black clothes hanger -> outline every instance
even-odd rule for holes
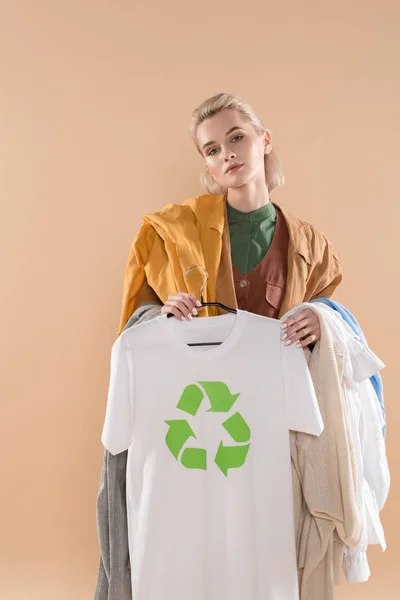
[[[200,300],[202,306],[213,306],[218,307],[230,313],[237,314],[237,310],[233,308],[228,307],[222,303],[216,302],[204,302],[203,291],[208,282],[209,275],[206,269],[200,266],[192,266],[187,270],[185,274],[185,279],[189,273],[193,269],[198,268],[204,271],[206,278],[200,290]],[[207,343],[191,343],[187,346],[210,346],[221,345],[223,342],[209,342]],[[167,318],[175,316],[172,313],[168,313]]]

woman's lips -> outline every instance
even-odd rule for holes
[[[241,168],[245,165],[241,164],[239,165],[238,165],[228,170],[226,174],[229,174],[234,173],[241,169]]]

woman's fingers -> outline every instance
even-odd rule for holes
[[[193,295],[181,292],[180,294],[170,296],[160,312],[164,314],[172,313],[176,318],[183,320],[191,320],[193,316],[197,316],[198,312],[203,309],[199,300]]]
[[[294,344],[299,347],[304,347],[317,342],[320,338],[320,327],[318,315],[309,309],[306,309],[289,318],[282,326],[282,331],[281,338],[287,346]]]
[[[175,300],[177,301],[171,301],[167,304],[176,311],[178,312],[178,318],[179,318],[183,320],[190,320],[194,317],[192,313],[188,308],[186,304],[180,300]]]
[[[184,320],[188,318],[189,312],[185,304],[184,304],[179,300],[174,300],[172,299],[167,301],[162,309],[162,314],[173,314],[176,318]]]
[[[188,294],[183,293],[179,293],[177,297],[179,298],[184,307],[186,307],[187,311],[187,315],[185,316],[192,315],[198,315],[197,304],[201,304],[197,299],[195,296]]]
[[[171,314],[175,317],[180,320],[185,320],[185,318],[179,309],[176,306],[165,304],[162,310],[162,314]]]
[[[304,338],[312,333],[312,329],[310,327],[306,326],[293,333],[292,335],[287,341],[293,344],[294,343],[299,340]]]
[[[309,335],[309,336],[296,343],[296,346],[303,348],[312,344],[316,342],[317,336],[315,335]]]
[[[310,323],[308,319],[303,319],[296,322],[282,331],[281,338],[288,345],[294,341],[294,339],[298,339],[303,336],[298,333],[304,330],[309,328]]]
[[[301,321],[305,319],[310,316],[310,311],[312,316],[313,312],[308,309],[302,309],[304,310],[300,310],[296,313],[288,318],[286,322],[282,324],[282,327],[285,328],[289,329],[300,321]]]
[[[310,344],[314,344],[321,338],[320,326],[318,316],[312,311],[307,310],[299,313],[287,321],[283,329],[281,337],[287,346],[293,345],[293,344],[300,348],[304,348]]]

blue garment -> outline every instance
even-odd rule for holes
[[[321,302],[339,313],[347,324],[350,326],[353,331],[367,347],[369,346],[363,332],[358,322],[349,310],[339,303],[328,298],[316,298],[310,302]],[[384,438],[386,435],[386,414],[384,406],[383,387],[382,379],[380,373],[378,372],[370,378],[372,384],[376,393],[379,403],[381,407],[385,423],[383,430]]]

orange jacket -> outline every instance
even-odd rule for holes
[[[119,330],[121,332],[129,318],[139,305],[145,302],[165,303],[168,297],[179,292],[189,292],[199,297],[200,288],[204,280],[204,274],[200,269],[194,270],[185,278],[185,272],[195,264],[207,269],[209,276],[207,287],[204,291],[204,300],[216,300],[232,307],[237,307],[232,271],[230,252],[229,231],[226,213],[225,196],[206,194],[186,201],[181,205],[169,204],[161,211],[144,217],[141,227],[132,244],[125,273],[122,308]],[[290,214],[279,206],[288,227],[289,237],[287,289],[280,312],[280,316],[298,304],[317,297],[330,297],[342,279],[342,270],[336,253],[324,235],[314,227]],[[212,307],[200,312],[201,316],[212,316],[217,312]]]

